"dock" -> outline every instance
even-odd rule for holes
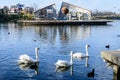
[[[17,21],[19,24],[26,25],[107,25],[108,22],[113,22],[110,20],[19,20]]]
[[[102,51],[101,53],[101,57],[107,61],[119,66],[120,66],[120,50],[115,50],[111,51]]]
[[[111,65],[113,69],[114,76],[114,80],[120,80],[120,50],[112,50],[108,51],[103,51],[101,52],[101,56],[105,62],[109,63]]]

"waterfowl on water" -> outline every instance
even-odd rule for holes
[[[38,57],[39,59],[38,52],[39,48],[37,47],[36,46],[35,51],[36,59],[34,59],[26,54],[21,55],[19,56],[19,60],[17,60],[19,64],[28,64],[38,62]]]
[[[81,58],[88,57],[89,56],[88,51],[88,49],[90,46],[86,44],[85,48],[86,50],[86,55],[85,53],[77,52],[73,54],[73,58]]]
[[[57,68],[69,68],[72,64],[73,66],[73,59],[72,61],[73,57],[72,59],[73,51],[71,51],[71,57],[70,62],[69,62],[65,60],[58,60],[55,64]]]

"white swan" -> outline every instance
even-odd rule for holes
[[[78,52],[77,52],[73,54],[73,58],[81,58],[88,57],[89,56],[88,51],[88,47],[90,47],[90,46],[86,44],[85,48],[86,50],[86,54]]]
[[[72,54],[73,56],[73,51],[71,51],[71,57],[70,62],[69,62],[65,60],[58,60],[55,64],[57,68],[67,68],[73,65]]]
[[[39,48],[37,46],[35,49],[36,59],[31,58],[31,57],[26,54],[20,55],[19,60],[17,60],[19,64],[26,64],[38,62],[38,56],[39,58],[38,53]]]

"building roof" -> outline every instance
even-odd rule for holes
[[[84,8],[71,4],[68,3],[63,1],[62,4],[64,3],[75,7],[83,9],[88,11],[92,13],[90,10]]]
[[[44,9],[50,6],[52,6],[56,4],[54,3],[52,4],[42,8],[35,11],[36,12],[41,11],[39,10]]]

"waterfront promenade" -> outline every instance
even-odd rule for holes
[[[113,22],[110,20],[18,20],[17,22],[23,25],[105,25],[109,22]]]

